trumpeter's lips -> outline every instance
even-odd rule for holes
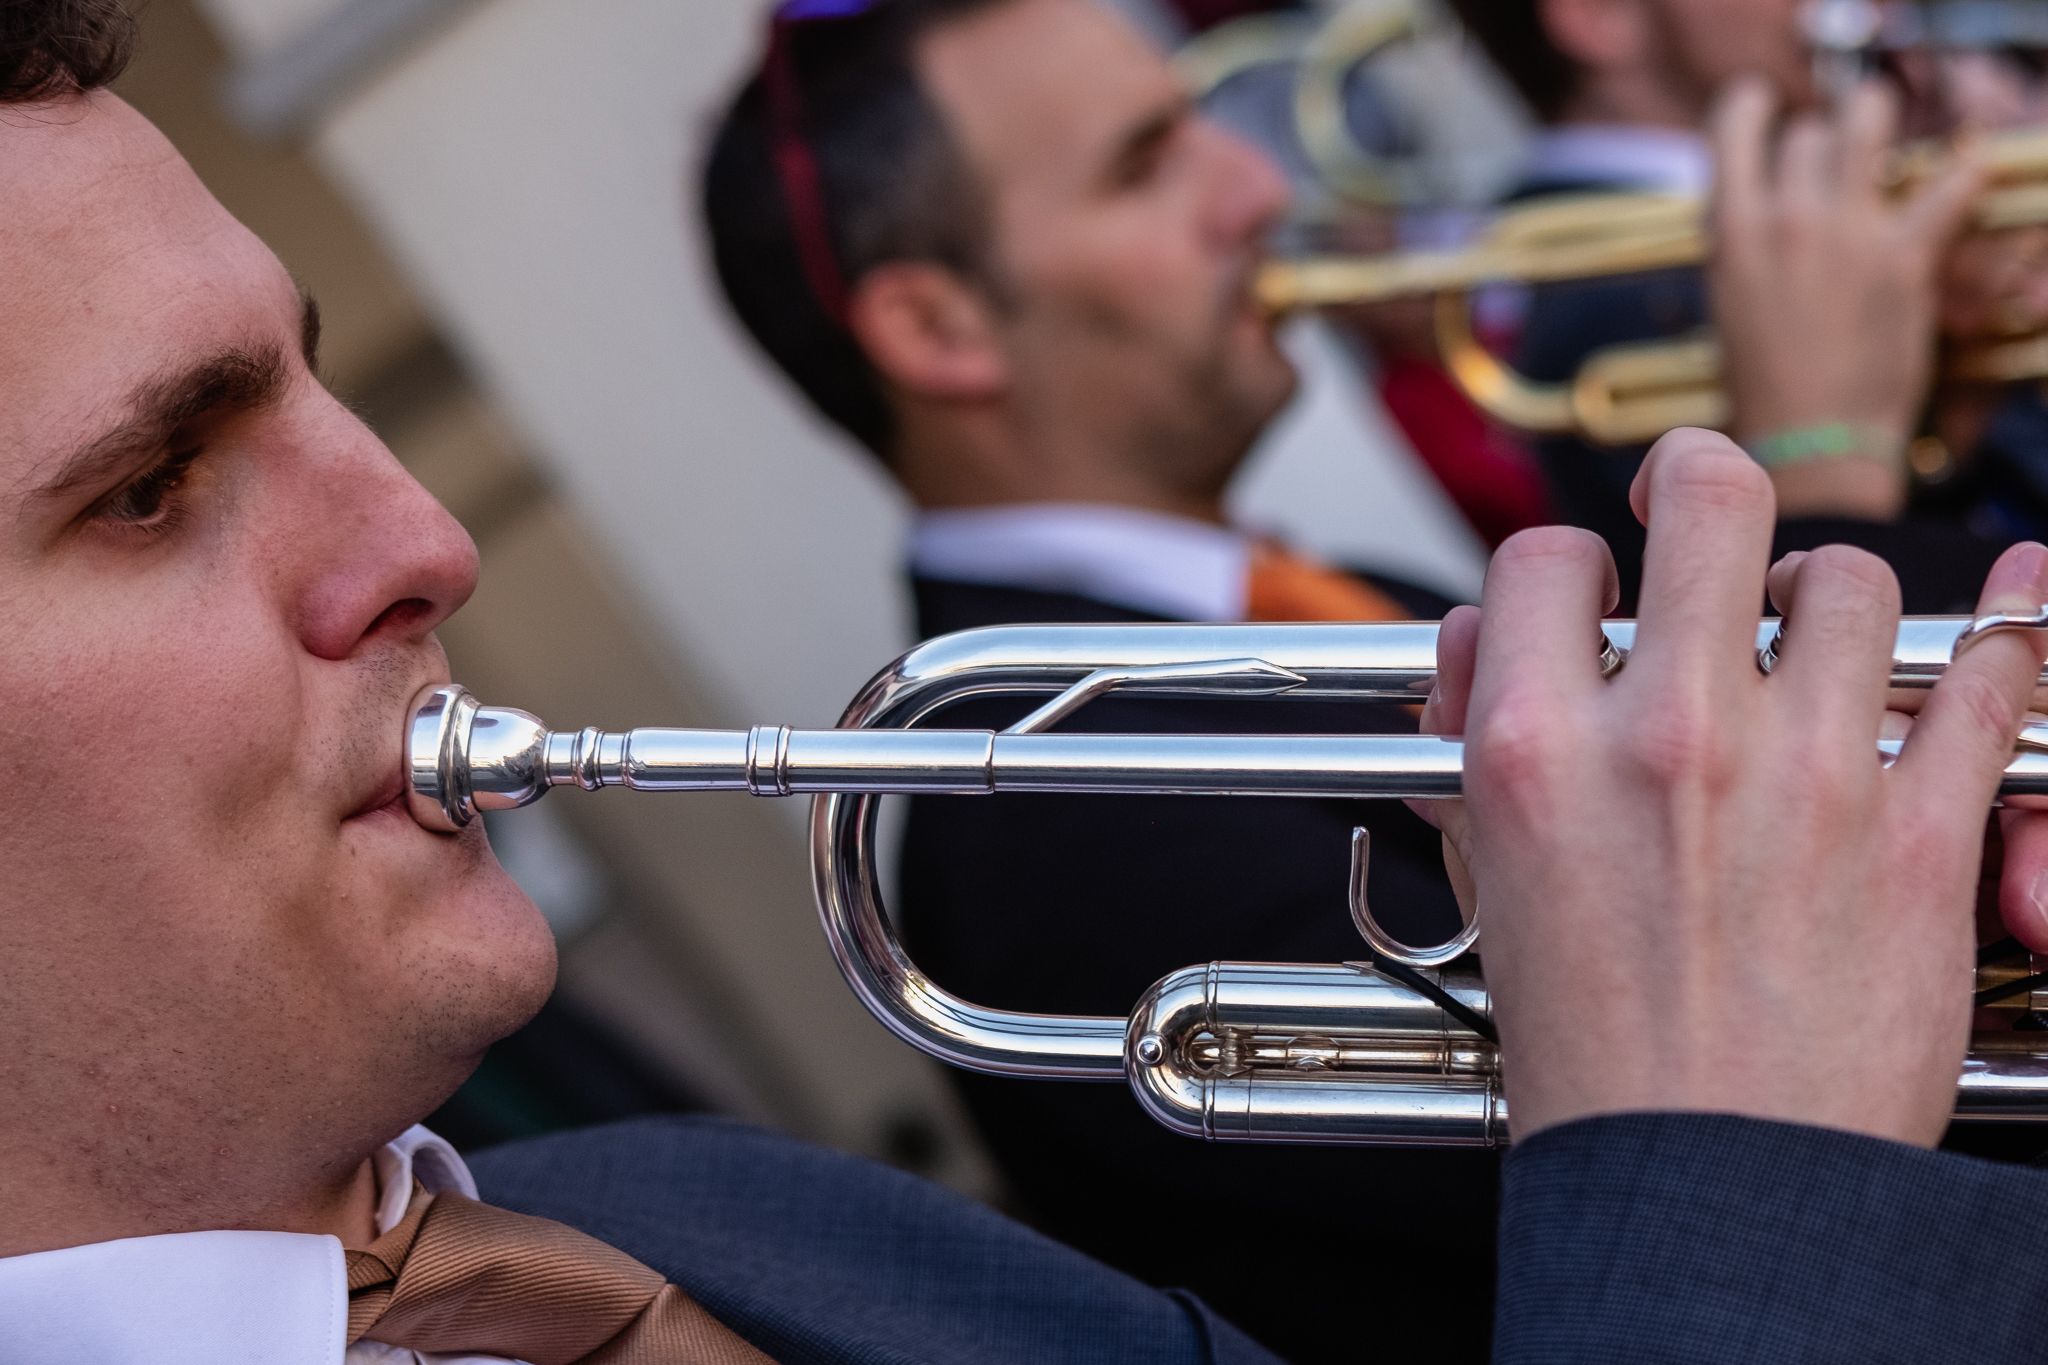
[[[357,820],[391,813],[406,814],[404,801],[406,790],[402,765],[394,764],[344,820]]]

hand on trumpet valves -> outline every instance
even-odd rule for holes
[[[1483,925],[1510,1109],[1518,1136],[1597,1113],[1647,1109],[1730,1111],[1932,1145],[1948,1122],[1970,1029],[1975,903],[1986,815],[2048,649],[2047,631],[1998,629],[1961,651],[1910,726],[1886,706],[1899,596],[1890,568],[1863,552],[1835,546],[1780,564],[1767,575],[1770,595],[1793,622],[1772,673],[1757,668],[1755,626],[1775,517],[1769,478],[1724,437],[1681,430],[1657,445],[1632,491],[1648,536],[1640,625],[1626,668],[1605,679],[1589,640],[1614,598],[1614,568],[1604,544],[1579,531],[1548,527],[1508,541],[1490,567],[1481,608],[1463,608],[1445,623],[1427,727],[1466,738],[1464,803],[1420,807],[1440,824],[1461,892]],[[2009,812],[2003,881],[2011,928],[2037,946],[2048,946],[2048,916],[2035,889],[2048,875],[2048,815]],[[1984,613],[2037,614],[2048,597],[2048,550],[2029,543],[2006,553],[1983,589]],[[1870,760],[1875,741],[1904,734],[1904,750],[1888,769]]]
[[[1986,181],[1980,159],[1966,153],[1925,182],[1896,193],[1885,186],[1887,160],[1901,124],[1897,98],[1879,83],[1865,83],[1833,115],[1801,114],[1780,126],[1776,98],[1763,83],[1745,81],[1728,92],[1712,119],[1717,182],[1710,208],[1713,255],[1709,265],[1711,307],[1722,338],[1734,434],[1760,457],[1782,442],[1796,457],[1771,462],[1782,514],[1892,518],[1903,509],[1910,480],[1906,455],[1933,386],[1941,271]],[[1845,433],[1839,441],[1787,441],[1798,433]]]

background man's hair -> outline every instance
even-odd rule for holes
[[[1554,44],[1542,19],[1540,0],[1450,0],[1458,18],[1524,98],[1539,119],[1548,122],[1559,116],[1576,89],[1579,73],[1573,61]]]
[[[801,133],[819,164],[823,214],[836,262],[849,291],[877,266],[900,261],[936,262],[981,283],[991,283],[988,214],[980,186],[915,69],[916,49],[932,30],[1007,0],[883,0],[859,17],[799,24],[787,36],[805,116]],[[731,307],[760,346],[822,414],[886,462],[896,429],[881,380],[854,339],[812,291],[792,226],[792,212],[775,166],[776,134],[764,81],[758,73],[744,85],[719,122],[704,166],[701,205],[718,279]]]
[[[134,21],[121,0],[0,0],[0,105],[30,103],[101,88],[117,78],[128,62],[134,39]]]

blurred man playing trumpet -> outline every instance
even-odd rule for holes
[[[2040,232],[1962,240],[1981,175],[1967,152],[1901,194],[1885,187],[1887,161],[1903,130],[2016,117],[2027,107],[2019,71],[1993,57],[1906,56],[1886,91],[1867,84],[1825,108],[1807,24],[1814,7],[1794,0],[1748,0],[1736,5],[1661,0],[1468,0],[1458,11],[1542,119],[1516,200],[1619,189],[1708,197],[1713,259],[1708,268],[1537,289],[1521,332],[1518,365],[1540,381],[1567,380],[1592,353],[1608,346],[1690,333],[1712,319],[1720,336],[1732,432],[1770,469],[1779,491],[1783,551],[1847,538],[1880,554],[1900,572],[1910,611],[1956,610],[2002,544],[2037,531],[2048,508],[2032,463],[2048,451],[2030,396],[2005,403],[1995,389],[1946,390],[1933,408],[1936,336],[1969,342],[2048,317],[2048,284],[2037,267]],[[1567,437],[1543,442],[1542,454],[1562,513],[1615,545],[1627,602],[1637,590],[1641,540],[1625,499],[1641,450],[1616,452]],[[1916,475],[1942,481],[1915,494]]]
[[[738,317],[814,406],[876,456],[919,508],[909,551],[919,635],[1021,622],[1399,618],[1439,615],[1448,603],[1409,584],[1336,572],[1229,525],[1224,495],[1255,441],[1293,395],[1297,378],[1251,288],[1268,236],[1288,208],[1284,180],[1258,152],[1198,115],[1162,57],[1092,0],[885,0],[870,6],[783,7],[765,61],[716,134],[702,193],[718,270]],[[899,902],[920,965],[991,1006],[1118,1014],[1166,970],[1220,955],[1259,960],[1342,960],[1362,951],[1341,910],[1353,826],[1373,829],[1370,895],[1411,943],[1441,942],[1458,927],[1433,832],[1383,803],[1000,798],[912,803]],[[1435,1305],[1452,1349],[1478,1351],[1487,1326],[1454,1306],[1491,1277],[1489,1234],[1496,1162],[1482,1154],[1388,1153],[1368,1159],[1390,1205],[1413,1210],[1414,1244],[1364,1244],[1318,1190],[1352,1159],[1315,1151],[1205,1150],[1162,1133],[1123,1094],[1074,1087],[1048,1092],[962,1075],[960,1086],[1030,1212],[1055,1234],[1162,1283],[1191,1283],[1265,1338],[1306,1360],[1346,1355],[1349,1341],[1289,1306],[1299,1294],[1340,1296],[1364,1273],[1406,1302]],[[1139,731],[1251,725],[1350,730],[1399,722],[1280,701],[1249,715],[1227,702],[1110,700],[1074,718],[1078,728]],[[1278,1242],[1250,1265],[1186,1254],[1205,1239],[1242,1236]],[[1023,709],[975,703],[946,710],[936,723],[1002,728]]]

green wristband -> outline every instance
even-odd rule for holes
[[[1820,459],[1860,456],[1890,462],[1880,451],[1892,443],[1888,437],[1870,428],[1861,428],[1848,422],[1833,422],[1789,429],[1752,441],[1747,450],[1756,462],[1768,470]]]

